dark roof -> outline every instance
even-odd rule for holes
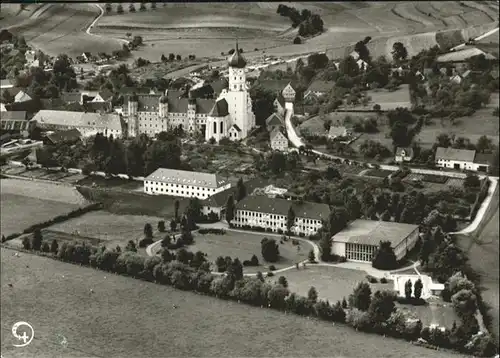
[[[81,136],[81,133],[76,129],[71,129],[63,131],[58,131],[47,135],[47,139],[48,139],[54,144],[65,142],[71,142],[75,141],[80,140]]]
[[[236,47],[235,51],[231,56],[228,61],[228,64],[230,67],[243,68],[245,67],[247,63],[245,59],[239,50],[238,44],[236,42]]]
[[[232,187],[223,191],[213,195],[203,201],[202,200],[202,205],[206,206],[219,207],[225,207],[228,198],[232,194],[234,199],[235,197],[237,189],[236,185]],[[269,180],[267,179],[253,178],[248,181],[244,182],[244,185],[248,194],[250,194],[257,188],[265,187],[269,184]]]
[[[234,124],[230,127],[233,128],[234,128],[239,132],[241,132],[241,130],[238,125]]]
[[[215,100],[213,99],[196,99],[196,106],[197,104],[196,112],[199,113],[208,114],[211,110],[213,107],[215,103]],[[227,102],[224,100],[224,101],[226,104],[227,107]]]
[[[15,120],[17,119],[9,120],[2,120],[0,123],[0,127],[2,130],[13,131],[21,131],[28,130],[30,121],[24,120]],[[5,113],[7,112],[3,112],[1,113]]]
[[[270,198],[266,196],[248,196],[236,204],[237,210],[246,210],[270,214],[287,215],[291,206],[295,213],[297,218],[305,218],[319,220],[327,220],[330,210],[328,205],[309,202],[296,202],[289,200],[277,198]]]
[[[1,112],[0,117],[1,121],[8,120],[26,120],[26,111],[7,111],[5,112]]]
[[[1,89],[1,92],[2,96],[5,90],[13,96],[15,96],[23,89],[19,87],[9,87],[11,88],[7,88]]]
[[[81,93],[77,92],[65,92],[61,93],[60,97],[63,101],[68,103],[75,102],[80,102],[81,98]]]
[[[190,90],[189,94],[194,98],[209,98],[213,97],[214,93],[213,87],[209,84],[206,84],[202,86],[191,90]]]
[[[276,100],[277,98],[277,100],[284,109],[285,106],[285,100],[282,94],[281,95],[281,91],[277,96]]]
[[[490,153],[476,153],[475,157],[474,158],[474,163],[480,164],[491,165],[493,165],[492,164],[494,160],[494,155]]]
[[[92,111],[107,111],[111,110],[111,106],[109,102],[88,102],[84,104],[84,108],[87,110]]]
[[[308,91],[317,92],[327,92],[331,90],[334,86],[336,82],[330,81],[316,80],[312,82],[308,88]]]
[[[102,89],[104,90],[99,91],[99,94],[103,100],[107,101],[109,99],[113,96],[113,93],[107,89]]]
[[[153,89],[146,87],[137,87],[139,88],[133,87],[123,87],[121,88],[120,89],[120,93],[123,94],[131,94],[135,92],[137,94],[149,94]]]
[[[283,120],[279,114],[275,113],[272,113],[266,120],[266,125],[269,126],[279,126],[283,124]]]
[[[260,80],[260,79],[255,83],[258,85],[268,90],[275,92],[279,92],[281,93],[286,86],[290,83],[290,80]],[[293,85],[292,83],[292,87],[294,87]]]
[[[215,103],[213,107],[209,113],[210,116],[215,117],[223,117],[228,115],[229,114],[228,109],[228,104],[226,100],[225,99],[221,99]]]

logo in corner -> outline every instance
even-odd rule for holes
[[[13,344],[14,347],[24,347],[29,345],[33,339],[34,337],[34,331],[33,327],[27,322],[21,321],[20,322],[16,322],[12,327],[12,332],[13,336],[23,343],[21,344]]]

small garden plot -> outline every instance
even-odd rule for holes
[[[422,176],[422,180],[425,182],[431,183],[444,184],[447,182],[448,178],[447,176],[443,176],[430,174],[423,174]]]
[[[27,170],[23,167],[10,167],[5,170],[5,174],[14,175],[20,175],[26,171]]]
[[[35,169],[31,170],[27,170],[21,174],[22,176],[34,178],[40,178],[45,175],[46,175],[46,171],[42,169]]]
[[[430,300],[428,305],[418,306],[396,304],[397,308],[401,310],[410,316],[420,319],[424,326],[435,324],[449,328],[451,328],[454,321],[458,324],[460,320],[456,314],[451,303],[444,302],[440,299]]]
[[[294,292],[307,297],[308,292],[311,287],[315,287],[318,293],[319,299],[326,299],[333,303],[344,298],[348,299],[348,297],[359,282],[366,282],[366,274],[364,271],[325,266],[316,266],[313,264],[307,264],[305,270],[301,265],[299,270],[294,269],[281,273],[276,274],[274,277],[267,279],[271,282],[277,281],[280,276],[284,276],[287,279],[290,292]],[[393,287],[388,285],[389,288]]]
[[[57,181],[69,175],[65,172],[48,172],[47,174],[39,178],[45,179]]]
[[[406,183],[416,182],[419,181],[423,181],[423,175],[421,174],[411,173],[401,180]]]
[[[138,187],[144,186],[142,181],[140,181],[123,179],[118,177],[106,178],[98,176],[88,176],[77,182],[78,185],[87,186],[93,186],[107,188],[115,188],[135,190]]]
[[[364,176],[369,176],[381,178],[385,178],[389,176],[389,175],[393,173],[394,172],[390,170],[378,169],[371,169],[365,173]]]
[[[186,248],[192,252],[201,251],[207,254],[208,261],[212,263],[212,269],[216,271],[215,261],[220,256],[224,257],[228,256],[233,259],[238,258],[241,262],[251,259],[252,255],[256,255],[259,261],[259,266],[252,267],[250,266],[244,268],[245,273],[253,273],[260,271],[264,273],[269,271],[269,266],[273,265],[278,269],[292,266],[301,261],[307,260],[308,254],[312,247],[311,245],[302,242],[299,246],[294,246],[291,240],[280,243],[280,236],[273,236],[262,233],[257,234],[231,231],[227,230],[225,234],[221,235],[209,234],[194,234],[194,244]],[[261,253],[261,241],[265,236],[269,239],[274,239],[279,246],[280,260],[275,263],[265,261]]]
[[[99,245],[104,242],[98,238],[88,237],[76,234],[69,234],[64,232],[52,230],[42,230],[43,242],[47,241],[50,244],[55,238],[60,246],[63,242],[72,243],[79,242],[93,245]]]
[[[79,181],[85,178],[86,176],[82,174],[69,174],[69,175],[64,177],[59,180],[62,182],[71,183],[75,183],[75,184]]]
[[[463,187],[464,180],[459,178],[448,178],[447,182],[446,180],[446,185],[450,187],[460,188],[464,188]]]
[[[93,211],[85,214],[79,217],[51,226],[50,230],[56,231],[73,235],[95,238],[106,242],[106,245],[113,247],[117,245],[124,247],[129,240],[141,240],[144,236],[143,231],[146,223],[151,223],[153,230],[153,236],[155,241],[165,236],[156,231],[158,222],[163,219],[157,217],[130,215],[119,215],[113,214],[103,211]],[[168,229],[168,221],[166,225]]]

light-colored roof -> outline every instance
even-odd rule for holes
[[[451,160],[469,162],[473,163],[475,155],[475,150],[459,149],[448,147],[449,148],[440,147],[436,148],[435,160],[441,160],[439,159],[447,160]]]
[[[331,90],[334,86],[336,82],[330,81],[316,80],[312,82],[308,88],[308,91],[317,92],[327,92]]]
[[[401,152],[405,151],[405,156],[413,157],[413,148],[409,147],[405,148],[406,147],[397,147],[396,152],[396,156],[402,156],[403,153]]]
[[[437,57],[436,62],[460,62],[465,61],[470,58],[476,56],[483,54],[487,60],[495,60],[496,57],[489,53],[487,53],[475,47],[471,47],[460,50],[451,52]]]
[[[32,99],[28,94],[23,91],[19,91],[15,96],[15,102],[23,102],[30,101]]]
[[[418,225],[381,221],[377,221],[358,219],[349,224],[345,229],[333,236],[333,242],[342,242],[378,246],[381,241],[390,241],[393,248],[395,248],[399,244],[415,230],[418,229]]]
[[[155,171],[145,178],[145,180],[159,182],[174,184],[186,185],[209,188],[218,188],[227,184],[228,184],[227,180],[218,176],[218,175],[210,173],[194,172],[181,170],[160,168]]]
[[[1,89],[10,88],[14,87],[13,83],[8,79],[4,79],[0,80],[0,87]]]
[[[345,135],[347,131],[346,127],[342,126],[331,126],[329,130],[329,136],[332,137],[344,136]]]
[[[41,110],[33,117],[32,121],[36,121],[39,126],[59,126],[78,127],[101,128],[111,130],[121,131],[122,127],[120,117],[118,114],[87,113],[83,112],[61,111],[53,110]]]

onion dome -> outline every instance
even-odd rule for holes
[[[159,100],[161,102],[159,103],[165,104],[163,103],[168,103],[168,99],[167,96],[163,95],[162,95]]]
[[[247,63],[243,56],[242,55],[239,50],[238,43],[236,43],[236,47],[235,51],[228,61],[228,65],[231,67],[239,68],[243,68],[245,67]]]

